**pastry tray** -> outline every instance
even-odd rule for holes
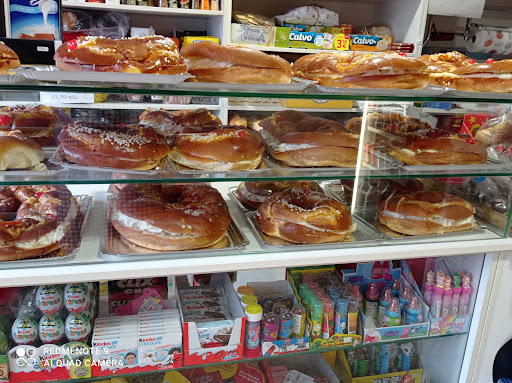
[[[449,96],[468,98],[473,98],[493,100],[495,102],[500,99],[512,99],[512,93],[504,93],[484,92],[480,92],[464,91],[458,90],[451,88],[447,88],[447,92]]]
[[[116,231],[110,221],[114,202],[115,202],[116,196],[112,194],[108,196],[107,205],[107,220],[106,229],[100,243],[100,250],[99,254],[100,258],[111,261],[141,260],[154,259],[162,259],[179,258],[191,256],[212,256],[241,253],[249,243],[249,242],[241,230],[232,214],[232,221],[226,234],[228,243],[227,247],[215,248],[215,245],[209,248],[173,251],[160,251],[149,249],[132,244],[128,241],[122,238],[120,234]]]
[[[279,92],[298,91],[302,91],[312,84],[315,84],[312,81],[293,78],[291,82],[287,84],[251,84],[229,83],[199,82],[184,82],[174,85],[175,88],[194,91],[199,90],[205,90],[228,91],[261,92]]]
[[[510,163],[501,162],[493,159],[488,159],[484,164],[475,164],[459,165],[455,164],[445,165],[407,165],[396,159],[380,151],[374,150],[373,153],[374,158],[378,158],[377,162],[378,167],[365,163],[365,166],[371,169],[379,170],[400,169],[412,173],[423,172],[431,174],[436,173],[440,174],[451,173],[457,174],[462,173],[468,173],[477,172],[481,173],[487,171],[496,171],[501,169],[510,167]]]
[[[311,90],[317,91],[317,94],[331,94],[354,95],[366,95],[370,94],[374,96],[384,96],[407,97],[425,97],[440,96],[448,92],[448,89],[444,87],[429,85],[422,89],[402,89],[380,88],[345,88],[331,87],[320,85],[313,83],[311,86]]]
[[[64,158],[63,153],[60,145],[54,152],[54,154],[50,157],[48,161],[53,164],[61,166],[65,168],[87,171],[91,171],[118,172],[133,174],[158,174],[159,172],[163,172],[173,170],[168,168],[167,156],[163,158],[160,163],[155,169],[147,170],[136,170],[128,169],[114,168],[91,166],[80,165],[72,163],[68,161]]]
[[[265,172],[272,168],[271,164],[267,163],[262,156],[262,160],[258,168],[251,170],[225,170],[221,171],[213,170],[202,170],[189,168],[177,163],[167,156],[161,163],[160,165],[163,169],[160,171],[165,171],[164,168],[169,170],[173,170],[177,173],[185,175],[217,175],[228,174],[233,177],[237,176],[238,177],[248,176],[260,173]]]
[[[381,243],[384,237],[378,232],[370,226],[352,215],[352,219],[356,226],[356,231],[352,232],[346,240],[337,242],[318,244],[302,244],[294,243],[278,238],[270,236],[262,232],[258,227],[255,221],[255,216],[256,212],[253,211],[244,213],[256,238],[259,243],[264,249],[273,251],[280,250],[306,250],[329,249],[337,249],[345,247],[349,248],[358,247],[362,247]]]
[[[153,84],[169,84],[174,85],[184,82],[186,79],[195,77],[187,73],[174,75],[165,75],[137,73],[104,72],[86,71],[61,71],[56,66],[48,65],[26,67],[23,71],[18,74],[31,80],[50,81],[96,82],[108,83]]]
[[[237,207],[245,213],[250,212],[252,212],[256,210],[258,210],[251,207],[246,206],[241,202],[236,193],[238,189],[238,187],[230,187],[228,190],[228,195],[232,201],[233,200],[236,203]]]
[[[4,173],[4,175],[15,176],[21,176],[40,175],[47,176],[55,174],[58,171],[62,169],[61,165],[51,161],[51,159],[57,148],[53,147],[44,147],[43,150],[45,154],[45,158],[42,163],[46,165],[46,169],[39,170],[25,169],[14,169],[10,170],[0,171],[0,178]]]
[[[80,212],[75,220],[73,229],[67,234],[71,234],[71,240],[63,247],[48,254],[43,255],[39,257],[13,261],[1,262],[2,267],[11,265],[16,266],[31,267],[29,266],[40,267],[47,263],[61,262],[63,260],[69,260],[75,257],[79,250],[84,231],[92,203],[92,196],[88,195],[76,195],[74,196],[80,207]]]
[[[316,174],[321,173],[337,173],[340,177],[345,174],[349,174],[351,175],[355,173],[356,169],[355,167],[351,168],[333,167],[296,167],[287,165],[281,161],[277,160],[268,153],[265,153],[263,157],[263,161],[265,161],[269,167],[272,167],[282,171],[297,172],[301,172],[314,173],[309,175],[310,177]]]
[[[483,234],[487,228],[487,226],[475,216],[475,222],[473,230],[458,232],[440,234],[424,235],[402,235],[398,233],[396,236],[391,236],[383,233],[378,229],[376,224],[377,216],[376,210],[372,209],[368,209],[360,214],[359,212],[355,214],[356,218],[363,222],[379,233],[381,237],[385,239],[386,242],[390,241],[405,242],[409,241],[428,240],[434,241],[440,239],[447,239],[455,241],[458,236],[468,240],[467,235],[476,235]]]

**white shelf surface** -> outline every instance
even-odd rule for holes
[[[324,52],[349,52],[347,51],[341,51],[321,49],[294,48],[272,47],[261,46],[255,45],[250,45],[236,44],[241,45],[258,50],[268,52],[289,53],[310,54],[314,54]],[[413,53],[407,53],[407,57],[414,57]],[[370,52],[373,53],[387,53],[385,52]]]
[[[59,108],[95,109],[122,110],[130,109],[133,110],[144,110],[148,108],[156,109],[175,110],[184,110],[204,108],[211,110],[220,110],[221,106],[218,104],[209,105],[199,104],[169,104],[145,102],[141,103],[129,102],[104,102],[102,103],[94,103],[90,104],[86,103],[82,104],[78,103],[77,104],[65,103],[52,103],[51,106]],[[0,101],[0,106],[14,106],[22,104],[24,101]],[[38,104],[40,102],[33,102],[34,104]]]
[[[280,105],[228,105],[228,109],[234,111],[267,111],[271,112],[282,111],[291,109],[307,113],[313,113],[342,112],[361,112],[360,108],[307,108],[287,107]]]
[[[200,252],[186,258],[175,258],[152,260],[149,255],[147,260],[109,262],[99,258],[98,253],[101,237],[105,229],[105,206],[107,185],[73,185],[69,188],[76,194],[92,194],[94,199],[79,253],[73,260],[41,261],[40,265],[20,262],[16,267],[0,263],[0,287],[19,286],[52,283],[67,283],[71,281],[93,281],[126,278],[142,278],[163,275],[180,275],[194,273],[207,273],[227,271],[260,269],[340,263],[363,262],[374,260],[389,260],[482,253],[512,249],[512,239],[480,239],[471,234],[452,242],[433,241],[429,243],[414,244],[386,245],[367,247],[320,250],[287,251],[277,252],[262,250],[241,213],[230,199],[226,197],[233,216],[250,242],[245,251],[239,254],[230,255],[202,256]],[[215,186],[226,196],[227,188],[234,185],[233,183],[216,183]]]
[[[62,7],[65,9],[76,9],[102,11],[113,11],[137,14],[168,16],[175,15],[181,17],[193,17],[195,18],[202,17],[223,16],[223,10],[216,11],[206,10],[172,8],[168,8],[144,6],[100,3],[71,1],[62,1]]]

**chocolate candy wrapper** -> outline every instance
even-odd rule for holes
[[[212,307],[227,306],[227,300],[223,297],[213,297],[215,298],[195,299],[184,300],[180,303],[185,312],[190,311],[188,310],[204,309]]]
[[[223,346],[227,345],[229,341],[234,323],[234,320],[220,320],[222,321],[211,322],[202,324],[198,324],[197,329],[201,345],[201,347],[207,348]]]
[[[180,296],[181,300],[196,299],[219,298],[225,296],[224,291],[223,293],[222,288],[218,287],[192,287],[186,289],[180,290]]]
[[[231,312],[227,306],[219,306],[215,307],[211,307],[203,309],[199,309],[187,311],[184,310],[184,321],[194,321],[196,322],[213,321],[231,319]]]

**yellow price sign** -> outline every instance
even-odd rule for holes
[[[339,50],[349,50],[350,48],[350,35],[341,34],[337,34],[334,40],[334,44],[333,45],[334,49]]]

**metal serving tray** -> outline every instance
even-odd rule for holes
[[[48,161],[53,164],[66,168],[87,171],[95,170],[93,171],[114,172],[121,172],[125,174],[143,174],[148,175],[153,174],[157,174],[161,172],[171,171],[166,157],[163,158],[160,163],[155,169],[147,170],[138,170],[126,169],[114,168],[91,166],[87,166],[75,164],[68,161],[64,158],[63,153],[61,146],[58,146]]]
[[[269,236],[261,231],[258,227],[255,221],[255,217],[256,212],[247,212],[245,215],[257,240],[261,246],[265,249],[273,251],[286,250],[307,250],[330,249],[350,248],[376,245],[382,242],[383,237],[378,235],[374,230],[363,222],[353,216],[352,217],[353,221],[356,225],[356,229],[345,241],[321,244],[302,244],[294,243],[278,238]]]
[[[177,173],[184,175],[202,175],[206,176],[213,175],[219,175],[228,174],[233,177],[238,177],[251,176],[265,172],[272,169],[272,165],[263,160],[263,156],[261,162],[257,169],[249,170],[229,170],[225,171],[207,170],[202,170],[189,168],[177,163],[171,159],[167,156],[161,163],[161,167],[173,170]],[[161,171],[165,171],[163,168]]]
[[[344,175],[350,174],[351,175],[355,174],[356,168],[328,167],[295,167],[287,165],[280,161],[276,159],[269,153],[265,153],[263,157],[263,161],[265,161],[269,167],[272,167],[282,171],[297,172],[322,173],[337,173],[340,177]]]
[[[275,92],[301,91],[315,83],[311,81],[296,78],[292,78],[291,82],[287,84],[251,84],[229,83],[198,82],[186,82],[178,83],[174,85],[176,88],[194,91],[195,90],[205,90],[226,91]]]
[[[39,257],[14,261],[1,262],[2,267],[11,265],[27,267],[39,267],[44,266],[45,263],[53,264],[65,260],[69,261],[76,256],[79,250],[84,231],[93,199],[91,195],[78,195],[74,196],[78,203],[80,208],[80,212],[75,220],[73,229],[69,232],[69,241],[63,247],[48,254]]]
[[[351,95],[366,95],[370,94],[376,96],[414,97],[422,98],[421,97],[439,96],[448,92],[448,89],[444,87],[429,85],[422,89],[398,89],[376,88],[345,88],[331,87],[320,85],[313,83],[310,87],[321,93]]]
[[[226,235],[228,244],[224,247],[213,246],[208,248],[174,251],[159,251],[145,248],[131,243],[125,239],[116,231],[111,223],[111,217],[116,198],[116,194],[110,194],[107,200],[107,220],[106,229],[100,243],[100,258],[111,261],[141,260],[154,259],[161,259],[180,258],[194,256],[211,256],[241,253],[249,243],[249,242],[240,229],[238,224],[232,214],[232,221],[229,227]]]

